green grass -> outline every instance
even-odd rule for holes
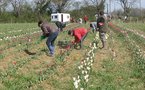
[[[4,55],[0,54],[0,60],[4,58]]]
[[[119,20],[115,21],[114,20],[115,24],[117,24],[123,28],[128,28],[134,30],[141,31],[145,32],[145,23],[137,22],[131,22],[125,23],[122,21],[117,21]]]
[[[128,65],[130,69],[129,68],[130,72],[129,70],[130,73],[127,74],[131,76],[127,77],[132,79],[130,80],[132,81],[127,82],[130,84],[130,83],[134,85],[131,85],[133,90],[138,90],[140,88],[142,89],[140,90],[144,89],[144,72],[145,68],[144,67],[145,57],[143,57],[139,50],[138,45],[139,45],[142,47],[139,49],[143,48],[144,44],[143,38],[140,37],[133,34],[129,33],[129,38],[125,37],[124,40],[121,39],[123,38],[117,38],[121,40],[120,41],[124,41],[121,43],[125,44],[123,46],[127,48],[125,49],[128,49],[130,53],[131,59],[131,61],[127,63],[127,67]],[[135,41],[132,45],[131,41],[132,42]],[[130,37],[130,41],[129,39]],[[125,74],[124,72],[123,74]]]
[[[11,58],[11,61],[5,63],[10,67],[3,70],[0,69],[0,89],[3,90],[30,90],[28,89],[35,90],[48,90],[49,86],[52,90],[72,90],[74,89],[72,76],[73,78],[76,74],[77,76],[78,71],[77,67],[80,62],[82,59],[86,51],[85,50],[79,51],[81,50],[74,50],[69,53],[69,55],[64,56],[64,61],[62,62],[56,62],[57,58],[58,57],[54,57],[54,62],[55,62],[54,66],[50,67],[46,67],[44,66],[48,64],[47,63],[41,62],[44,58],[49,61],[51,59],[43,54],[45,53],[40,50],[45,49],[47,48],[43,46],[40,47],[41,43],[39,44],[34,44],[36,40],[36,36],[32,44],[29,44],[29,48],[32,50],[37,47],[39,47],[37,51],[41,51],[35,55],[31,56],[15,56]],[[138,55],[136,56],[135,50],[134,52],[134,47],[130,48],[132,46],[124,35],[114,30],[112,30],[112,37],[107,40],[108,44],[109,42],[109,47],[116,49],[114,50],[118,50],[120,51],[116,51],[117,55],[113,60],[111,54],[110,56],[111,51],[106,51],[107,53],[102,55],[101,50],[104,54],[105,51],[98,49],[95,54],[95,56],[101,57],[102,56],[106,58],[101,59],[95,58],[95,62],[92,70],[90,74],[88,85],[86,89],[87,90],[144,90],[144,83],[145,81],[144,76],[145,78],[144,64],[145,60],[139,57]],[[24,49],[28,47],[24,44],[28,42],[23,42],[22,46],[19,46],[9,47],[14,49],[15,52],[12,51],[6,52],[8,56],[13,53],[17,53],[15,54],[22,53],[22,49]],[[72,40],[73,38],[67,36],[67,31],[59,34],[58,38],[56,42],[56,44],[58,40]],[[92,42],[92,39],[93,41],[95,35],[91,33],[90,32],[84,42],[86,47],[89,46],[85,43],[87,42]],[[40,64],[39,62],[37,66],[31,64],[33,66],[29,66],[29,64],[33,61],[39,61],[40,59]],[[28,73],[23,74],[18,70],[23,70],[28,67],[31,70],[25,71]],[[144,44],[143,41],[138,41],[138,39],[141,40],[137,36],[137,40],[135,40],[136,44],[141,43],[141,47]],[[129,35],[131,39],[135,39],[136,35]],[[17,61],[17,63],[14,67],[11,62],[13,61]],[[0,55],[0,60],[3,60],[3,55]],[[13,28],[7,26],[8,30],[12,29]],[[114,43],[110,43],[112,42],[112,38],[113,38],[114,39]],[[7,45],[6,43],[2,43],[3,46]],[[4,29],[7,27],[4,25],[2,28]],[[24,29],[24,27],[20,27],[22,28],[17,28],[20,29]],[[96,68],[97,64],[100,67]],[[80,55],[78,58],[78,51]],[[23,25],[27,26],[27,23]],[[32,24],[33,27],[36,24]],[[89,27],[86,24],[85,27]],[[41,42],[45,44],[45,41]],[[67,56],[70,59],[66,59]],[[28,26],[31,25],[30,23]],[[87,49],[89,48],[84,48]],[[76,58],[75,60],[73,59]],[[141,64],[136,64],[139,63]]]

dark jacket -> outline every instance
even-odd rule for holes
[[[57,27],[53,25],[46,22],[43,22],[41,26],[40,26],[44,36],[48,37],[50,34],[58,31]]]
[[[58,22],[55,22],[56,25],[60,31],[63,31],[63,27],[64,29],[66,27],[66,23],[57,21]]]
[[[106,22],[104,17],[103,16],[99,16],[101,17],[98,17],[97,22],[97,28],[99,28],[99,32],[106,33]]]

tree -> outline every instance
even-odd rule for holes
[[[34,2],[36,5],[36,10],[40,16],[40,14],[44,14],[45,13],[47,8],[48,8],[48,4],[49,4],[51,0],[35,0]]]
[[[133,5],[136,4],[134,3],[138,1],[136,0],[117,0],[120,4],[122,7],[124,11],[124,15],[127,16],[129,16],[129,14]]]
[[[44,18],[43,17],[45,14],[46,16],[48,6],[51,0],[35,0],[31,2],[34,3],[34,8],[33,6],[35,13],[38,15],[36,15],[39,20]]]
[[[90,6],[88,5],[92,5],[96,8],[94,8],[96,13],[98,14],[99,11],[104,11],[105,7],[105,4],[106,0],[91,0],[87,1],[89,0],[84,0],[85,4],[85,5]]]
[[[53,9],[57,10],[54,12],[60,12],[58,13],[64,12],[65,9],[71,0],[52,0],[51,3],[50,7],[51,5],[51,7],[48,8],[51,10],[52,10],[52,5],[53,7]]]
[[[0,14],[5,11],[5,9],[8,4],[9,0],[0,0]]]
[[[80,1],[77,1],[72,4],[75,10],[79,10],[81,6],[80,7],[81,3]]]
[[[27,0],[9,0],[13,8],[14,15],[17,19],[20,15],[20,14],[22,11],[23,6],[26,1]]]

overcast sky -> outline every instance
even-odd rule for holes
[[[116,2],[116,0],[111,0],[111,11],[113,11],[113,10],[121,9],[122,8],[118,2]],[[109,3],[109,0],[106,0],[106,4],[105,5],[106,5],[105,9],[106,8],[105,11],[107,11],[107,4],[108,4],[108,9],[110,9],[110,3]],[[145,0],[141,0],[141,6],[142,8],[145,8]],[[139,2],[140,0],[137,0],[138,1],[137,4],[133,7],[140,8],[140,3]],[[83,0],[75,0],[75,1],[83,1]],[[109,10],[108,11],[109,11]]]
[[[111,11],[118,10],[116,9],[121,9],[122,8],[120,4],[114,0],[112,0],[111,5]],[[137,3],[132,7],[136,8],[140,8],[140,1],[139,3],[140,0],[137,0]],[[145,8],[145,0],[141,0],[141,4],[141,8]],[[108,7],[110,10],[110,5],[109,0],[107,0],[106,4],[106,8],[107,10],[107,5],[108,3]]]

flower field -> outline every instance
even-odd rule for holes
[[[101,45],[101,42],[99,38],[98,33],[93,33],[89,31],[88,35],[82,44],[84,45],[83,49],[79,50],[73,48],[69,49],[60,48],[58,45],[58,41],[70,41],[74,38],[67,35],[67,31],[75,27],[84,27],[89,28],[89,24],[83,24],[71,23],[65,28],[63,32],[60,32],[55,43],[56,47],[55,48],[55,56],[51,57],[47,56],[48,50],[44,40],[40,42],[41,30],[37,27],[37,23],[32,23],[0,24],[0,90],[144,90],[145,88],[145,29],[144,24],[136,24],[140,27],[136,27],[134,23],[126,23],[115,21],[109,22],[109,26],[107,37],[107,49],[100,49]]]

